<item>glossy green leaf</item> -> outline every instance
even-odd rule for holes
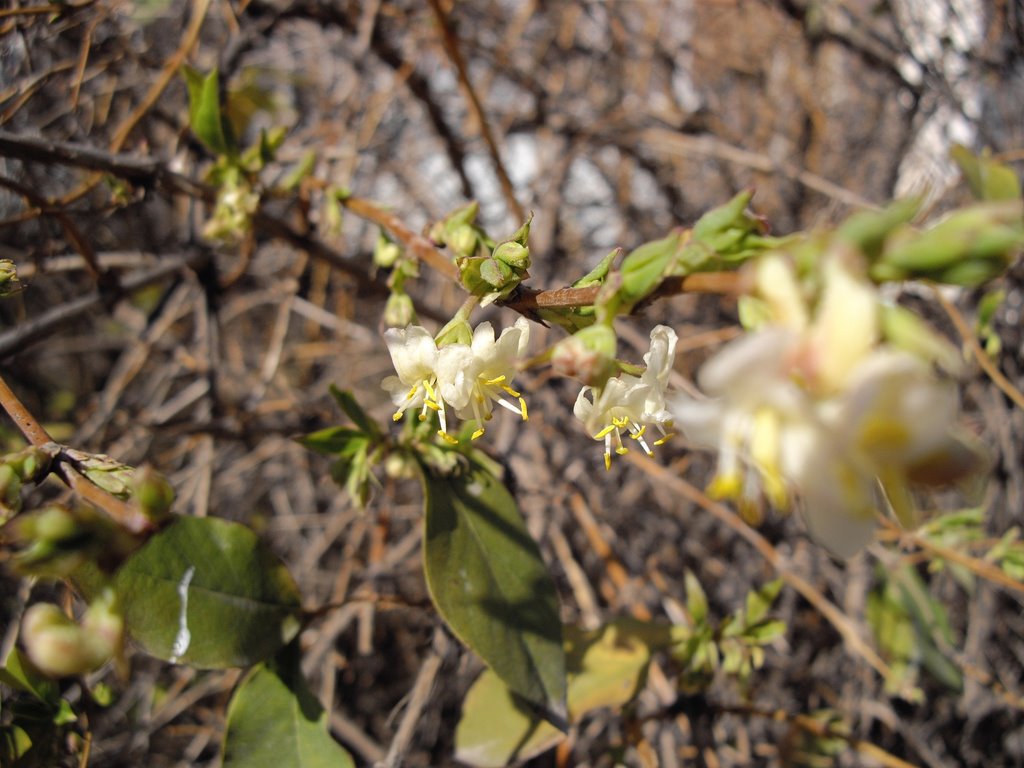
[[[190,67],[186,66],[182,69],[188,90],[190,125],[195,135],[210,151],[219,156],[236,154],[236,148],[228,126],[223,118],[220,102],[218,73],[216,69],[205,75]]]
[[[299,650],[292,645],[285,648],[269,661],[253,668],[236,689],[228,709],[223,749],[223,768],[349,768],[355,765],[351,757],[330,735],[327,728],[327,714],[310,691],[301,671]]]
[[[425,491],[425,537],[423,551],[427,584],[435,606],[456,635],[482,658],[509,687],[556,721],[565,717],[565,661],[557,599],[554,587],[536,544],[527,531],[514,499],[504,485],[470,452],[467,471],[441,476],[424,464],[422,473]]]
[[[248,666],[267,658],[290,640],[299,630],[300,594],[284,566],[247,526],[215,518],[180,517],[154,536],[121,567],[114,581],[130,635],[148,653],[159,658],[205,668]]]
[[[589,712],[602,707],[620,708],[633,699],[643,682],[652,653],[673,643],[673,629],[669,626],[622,619],[591,632],[568,626],[565,631],[568,674],[568,709],[571,721],[576,722]],[[456,729],[456,759],[474,767],[503,766],[514,760],[524,760],[550,749],[564,739],[564,734],[532,713],[491,670],[481,675],[469,690],[463,704],[463,715]]]

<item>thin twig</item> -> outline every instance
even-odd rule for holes
[[[982,369],[997,387],[1020,408],[1024,409],[1024,394],[1010,382],[981,347],[974,333],[969,326],[962,314],[953,303],[948,300],[936,286],[933,292],[942,307],[956,328],[962,340],[970,350]]]
[[[486,144],[500,182],[507,204],[518,222],[525,220],[525,213],[515,196],[514,188],[500,156],[500,152],[479,98],[469,78],[467,66],[459,45],[458,39],[450,25],[446,14],[439,0],[430,0],[431,7],[441,32],[442,41],[446,52],[456,69],[460,85],[469,104],[470,110],[480,129],[480,133]]]
[[[51,309],[38,316],[21,322],[12,329],[0,334],[0,360],[15,354],[35,342],[47,337],[57,328],[75,321],[90,310],[103,304],[104,298],[100,291],[95,290]],[[185,268],[196,267],[209,256],[198,250],[184,257],[170,259],[150,269],[125,278],[121,281],[121,289],[128,293],[161,281]]]

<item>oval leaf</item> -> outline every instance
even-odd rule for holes
[[[248,666],[266,658],[292,639],[299,629],[300,596],[284,565],[248,527],[216,518],[180,517],[153,537],[124,564],[115,576],[115,586],[124,612],[127,630],[146,652],[159,658],[205,668]]]
[[[289,646],[271,660],[252,669],[236,690],[228,709],[223,749],[223,768],[354,768],[352,757],[328,735],[327,714],[310,691],[301,672],[298,652],[293,646]]]
[[[537,546],[529,534],[513,498],[504,485],[471,456],[469,470],[457,475],[435,476],[427,466],[423,468],[426,510],[424,560],[427,584],[440,615],[463,642],[476,652],[515,693],[519,694],[555,722],[565,722],[565,661],[556,593]]]
[[[568,675],[568,709],[571,722],[577,722],[590,711],[603,707],[620,708],[633,699],[643,683],[652,652],[670,646],[674,641],[672,628],[666,625],[621,619],[590,633],[574,627],[566,627],[566,644]],[[468,692],[463,704],[463,714],[455,733],[456,760],[478,768],[498,768],[516,760],[526,760],[556,746],[565,736],[550,724],[542,721],[523,704],[494,673],[488,670],[479,677]]]

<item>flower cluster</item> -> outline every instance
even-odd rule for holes
[[[574,413],[595,440],[603,440],[605,445],[604,461],[606,469],[610,469],[612,452],[624,455],[628,450],[623,442],[623,433],[638,443],[649,456],[653,454],[645,436],[647,426],[654,425],[661,435],[653,444],[660,445],[671,436],[672,417],[667,409],[665,397],[669,374],[673,365],[677,336],[674,330],[660,324],[652,330],[650,350],[643,356],[646,367],[640,376],[623,373],[614,378],[609,378],[600,389],[585,385],[580,392],[574,407]]]
[[[679,395],[671,404],[678,425],[692,443],[718,448],[718,468],[708,492],[715,497],[735,500],[747,518],[759,518],[764,499],[781,511],[790,508],[798,498],[811,535],[841,557],[850,557],[872,538],[878,508],[887,501],[901,523],[915,522],[910,485],[948,483],[976,471],[981,460],[980,450],[954,429],[959,405],[954,384],[934,373],[937,355],[921,355],[923,349],[939,349],[934,336],[900,347],[882,330],[883,304],[853,257],[839,251],[828,254],[820,266],[821,287],[816,304],[806,301],[791,264],[783,255],[766,257],[757,265],[757,292],[765,322],[760,329],[726,346],[700,370],[699,385],[711,397],[703,401]]]
[[[389,392],[397,409],[393,417],[397,422],[408,409],[420,409],[420,420],[426,420],[429,411],[437,412],[440,424],[438,435],[451,444],[459,442],[448,430],[447,408],[451,407],[456,417],[476,423],[473,440],[485,433],[484,423],[491,419],[494,404],[499,405],[519,415],[525,421],[529,417],[525,400],[511,385],[519,360],[525,352],[529,337],[529,323],[521,317],[513,326],[503,330],[497,340],[490,322],[483,322],[473,331],[471,343],[454,342],[440,347],[427,330],[419,326],[386,330],[385,338],[397,375],[386,377],[381,386]]]

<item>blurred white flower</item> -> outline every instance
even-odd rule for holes
[[[660,445],[671,436],[666,428],[670,427],[672,415],[666,407],[665,392],[674,360],[677,337],[674,330],[666,326],[658,325],[651,331],[651,349],[643,356],[647,366],[640,377],[624,374],[608,380],[600,390],[584,385],[574,405],[574,413],[595,440],[603,440],[605,444],[604,458],[606,469],[610,469],[612,452],[622,455],[628,451],[623,442],[623,434],[636,441],[649,456],[654,454],[645,437],[648,425],[655,425],[662,435],[653,445]]]
[[[520,360],[525,353],[529,338],[529,321],[520,317],[513,326],[504,329],[496,341],[492,325],[488,322],[481,323],[474,331],[471,345],[454,344],[443,347],[439,352],[437,366],[439,386],[443,399],[451,405],[460,419],[476,421],[477,426],[470,439],[475,439],[485,433],[484,423],[491,418],[494,405],[499,405],[517,414],[525,421],[528,417],[526,401],[511,385]]]
[[[691,442],[719,450],[718,466],[707,492],[715,498],[734,500],[746,520],[757,520],[765,499],[775,508],[786,511],[798,500],[812,537],[840,556],[850,557],[872,539],[878,510],[888,504],[903,524],[917,523],[910,486],[947,484],[964,478],[980,468],[984,453],[954,430],[959,406],[954,384],[938,379],[929,361],[881,342],[879,301],[872,285],[834,253],[821,265],[822,291],[812,313],[804,303],[791,268],[779,257],[769,257],[759,267],[760,293],[774,322],[724,347],[701,371],[697,381],[710,398],[703,401],[680,395],[670,406],[678,425]]]

